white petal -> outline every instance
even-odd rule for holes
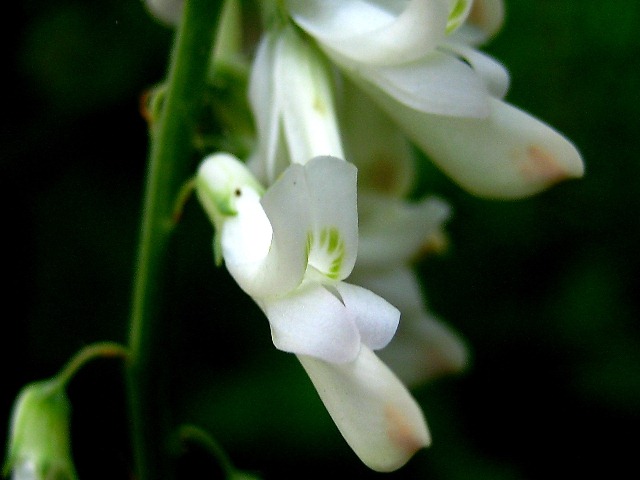
[[[381,271],[359,270],[357,265],[352,278],[359,284],[384,297],[398,307],[402,313],[398,330],[388,346],[378,352],[379,356],[399,377],[407,386],[417,385],[442,375],[459,372],[468,364],[468,352],[465,344],[456,332],[427,311],[417,275],[410,268],[401,266],[391,270]]]
[[[468,362],[468,351],[460,336],[451,328],[431,315],[403,315],[398,331],[388,346],[379,352],[381,358],[408,386],[415,386],[441,376],[459,372],[464,369]]]
[[[584,167],[580,154],[571,142],[551,127],[532,116],[508,104],[496,99],[491,99],[491,114],[485,119],[446,117],[426,114],[407,108],[381,96],[375,96],[381,105],[396,122],[403,127],[411,139],[446,173],[465,189],[474,194],[490,198],[519,198],[533,195],[564,179],[582,176]]]
[[[275,175],[278,153],[283,147],[279,144],[282,139],[279,120],[280,116],[274,72],[277,42],[277,37],[271,32],[267,32],[264,36],[258,47],[252,67],[249,82],[249,99],[255,116],[258,138],[258,157],[264,164],[263,168],[270,183],[275,179]]]
[[[236,157],[227,153],[221,152],[209,155],[202,160],[195,179],[195,186],[198,197],[213,223],[227,216],[236,214],[235,202],[242,199],[235,192],[247,188],[253,191],[258,198],[264,192],[264,188],[253,176],[246,166]]]
[[[334,107],[330,73],[327,66],[317,50],[313,48],[294,31],[292,26],[281,31],[276,54],[275,80],[278,91],[277,100],[282,122],[284,126],[287,145],[292,162],[303,164],[315,156],[326,155],[344,157],[337,125],[337,119]]]
[[[399,196],[409,193],[415,179],[415,153],[408,139],[386,114],[373,101],[351,82],[345,79],[344,84],[344,94],[341,103],[341,124],[348,159],[358,168],[358,189]]]
[[[195,187],[198,198],[216,228],[214,248],[216,263],[221,264],[223,255],[227,256],[232,265],[235,261],[235,257],[242,258],[241,263],[248,267],[248,274],[257,267],[266,254],[271,242],[271,228],[259,204],[259,199],[264,190],[245,165],[232,155],[225,153],[216,153],[206,157],[201,164],[195,178]],[[229,242],[223,239],[229,236],[233,239]],[[252,238],[252,242],[247,243],[246,238]]]
[[[271,246],[259,272],[256,276],[252,287],[246,290],[251,296],[260,297],[285,294],[301,284],[308,261],[307,246],[307,234],[311,227],[310,195],[305,176],[304,166],[296,165],[291,165],[267,191],[261,199],[261,204],[272,227],[273,235]]]
[[[503,98],[508,91],[510,80],[509,73],[501,63],[489,56],[473,48],[467,46],[460,42],[450,41],[440,46],[440,48],[453,52],[461,57],[470,64],[473,69],[480,77],[491,95],[498,98]]]
[[[360,336],[353,315],[338,298],[318,283],[310,283],[302,286],[294,292],[282,298],[264,299],[258,302],[270,322],[273,343],[278,349],[288,352],[310,356],[334,363],[350,362],[357,356],[360,349]]]
[[[309,206],[309,193],[304,174],[304,168],[299,165],[293,165],[283,173],[276,183],[271,186],[261,198],[250,188],[238,188],[233,196],[237,213],[224,219],[221,237],[221,244],[226,267],[243,290],[254,298],[286,294],[300,285],[307,267],[307,233],[311,228],[311,218]]]
[[[272,240],[272,230],[271,225],[260,203],[260,198],[255,191],[245,188],[235,204],[238,213],[224,221],[220,234],[220,243],[225,264],[229,272],[243,290],[251,295],[255,295],[264,280],[264,262],[269,253]],[[269,287],[273,286],[277,282],[276,278],[270,278]],[[284,285],[285,290],[296,287],[288,287]],[[287,276],[283,278],[284,282],[288,280]],[[270,273],[277,273],[273,269]]]
[[[358,237],[356,168],[351,164],[333,157],[316,157],[305,165],[305,178],[308,186],[312,223],[313,240],[309,258],[310,264],[336,281],[347,277],[355,264],[358,247]]]
[[[404,321],[404,315],[412,314],[424,311],[424,300],[418,278],[414,272],[408,266],[402,265],[398,265],[394,268],[381,270],[371,270],[363,267],[358,263],[350,279],[377,294],[382,296],[398,307],[402,313]]]
[[[360,333],[362,343],[374,350],[385,347],[391,340],[397,329],[400,316],[399,310],[381,297],[364,288],[344,282],[339,282],[335,285],[346,307],[354,316],[356,324]]]
[[[257,264],[257,256],[247,254],[257,239],[251,234],[257,227],[252,223],[259,215],[236,216],[226,221],[231,231],[225,243],[234,255],[225,254],[226,266],[241,286],[250,296],[258,298],[283,295],[300,285],[308,263],[331,279],[340,280],[349,275],[355,262],[358,238],[356,196],[356,170],[354,166],[334,157],[316,157],[304,166],[296,164],[290,166],[268,190],[261,199],[261,204],[272,229],[272,241],[267,251],[263,262]],[[257,221],[256,225],[265,224]]]
[[[306,356],[299,356],[300,361],[310,377],[329,413],[346,441],[362,461],[369,467],[377,471],[393,471],[404,465],[417,450],[429,445],[430,437],[421,409],[408,391],[393,373],[364,345],[354,362],[341,365],[331,364]]]
[[[37,480],[41,475],[32,459],[24,459],[16,463],[12,471],[12,480]]]
[[[268,177],[266,169],[266,162],[263,161],[263,157],[258,150],[254,149],[250,154],[246,161],[247,168],[251,171],[258,181],[264,185],[268,185],[272,183]]]
[[[368,194],[361,193],[359,197],[360,231],[357,268],[380,268],[406,263],[417,257],[420,252],[434,234],[440,231],[443,223],[450,215],[450,207],[444,201],[434,198],[428,198],[418,202],[408,202],[403,200],[380,195]]]
[[[449,13],[449,0],[411,0],[405,3],[404,11],[399,11],[402,6],[401,2],[350,0],[289,0],[287,4],[295,21],[324,47],[353,62],[370,64],[387,65],[412,61],[425,55],[436,47],[444,37]]]
[[[470,66],[452,55],[438,51],[433,51],[428,56],[412,62],[399,65],[378,67],[368,66],[352,70],[338,57],[332,57],[359,86],[377,97],[388,95],[398,102],[402,108],[409,107],[418,111],[443,115],[473,117],[483,117],[489,114],[488,92],[480,78]]]
[[[474,0],[473,5],[466,22],[455,34],[464,38],[465,42],[475,45],[481,44],[498,32],[504,23],[504,4],[503,0]]]

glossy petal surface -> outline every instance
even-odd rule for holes
[[[377,471],[393,471],[404,465],[417,450],[430,444],[430,436],[421,409],[403,384],[369,348],[363,346],[355,361],[340,365],[332,364],[306,356],[298,357],[316,388],[323,402],[344,438],[361,460],[369,467]]]

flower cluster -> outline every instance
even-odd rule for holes
[[[458,335],[426,311],[419,283],[410,263],[424,251],[439,246],[450,206],[438,198],[407,201],[415,175],[415,145],[465,190],[488,198],[519,198],[532,195],[561,180],[582,175],[582,158],[570,141],[549,126],[504,101],[510,78],[502,65],[476,49],[500,28],[503,18],[502,0],[286,0],[259,2],[265,27],[251,61],[247,95],[255,123],[255,146],[243,161],[228,153],[214,153],[203,161],[196,178],[197,195],[215,227],[215,254],[243,290],[257,303],[269,321],[274,346],[297,355],[346,441],[365,464],[379,472],[397,469],[431,440],[422,412],[400,379],[411,384],[463,368],[467,352]],[[148,2],[167,22],[180,13],[180,2]],[[237,32],[237,16],[224,15],[220,32]],[[219,67],[239,51],[230,50],[215,55]],[[227,10],[239,8],[234,1],[227,1]]]

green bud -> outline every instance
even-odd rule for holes
[[[48,380],[30,384],[23,388],[15,402],[12,414],[8,453],[3,472],[5,476],[13,472],[13,480],[77,480],[77,475],[72,461],[69,430],[70,404],[63,387],[58,381]]]
[[[235,470],[229,473],[228,472],[227,480],[261,480],[261,477],[258,476],[248,472],[237,470]]]
[[[184,0],[144,0],[149,13],[156,19],[169,26],[174,26],[178,24],[182,13]]]

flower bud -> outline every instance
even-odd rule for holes
[[[77,480],[77,475],[72,461],[69,430],[70,405],[64,390],[58,381],[47,380],[30,384],[23,388],[15,402],[12,414],[8,453],[3,472],[5,476],[13,471],[13,480]]]
[[[182,13],[184,1],[182,0],[145,0],[146,6],[151,15],[163,23],[169,26],[175,26],[179,21]]]

